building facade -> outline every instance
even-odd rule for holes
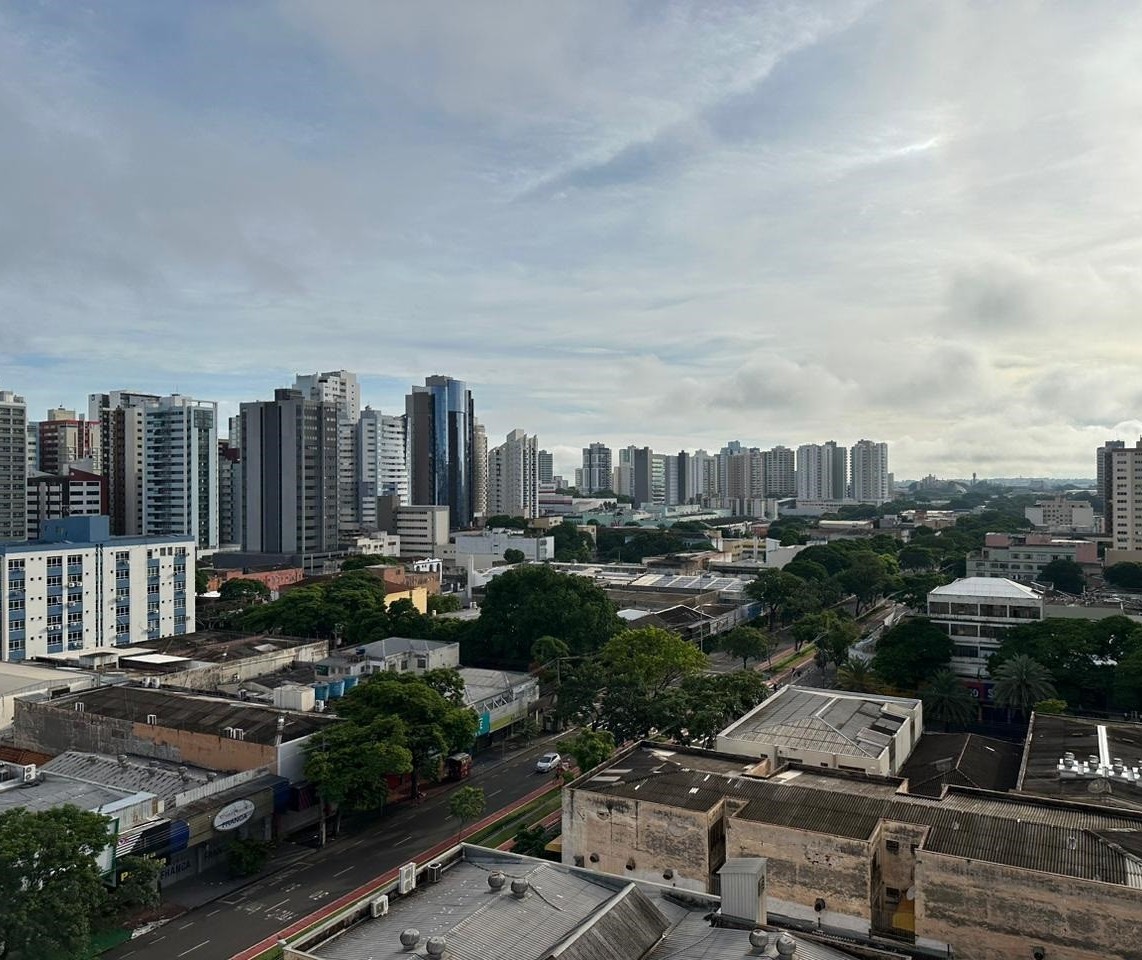
[[[969,554],[966,561],[966,573],[968,577],[998,577],[1026,583],[1041,582],[1043,567],[1056,560],[1068,560],[1079,564],[1091,571],[1099,569],[1097,545],[1091,541],[1053,537],[1047,534],[1033,534],[1017,535],[998,533],[988,533],[983,548]]]
[[[69,517],[46,525],[39,540],[0,548],[4,574],[0,582],[0,659],[19,660],[56,653],[129,645],[146,640],[193,632],[195,615],[194,569],[195,547],[193,537],[112,537],[107,517]]]
[[[774,497],[791,497],[796,495],[796,455],[792,449],[779,445],[763,453],[763,464],[765,483],[765,496]]]
[[[26,485],[28,473],[27,450],[27,415],[25,400],[11,391],[0,391],[0,542],[16,542],[26,539]]]
[[[523,517],[529,519],[538,516],[538,500],[540,479],[538,438],[527,434],[523,430],[517,429],[507,435],[505,442],[491,450],[488,455],[488,516],[506,515]]]
[[[886,502],[892,498],[888,460],[888,444],[862,439],[852,446],[850,453],[852,480],[852,498],[858,502],[878,504]]]
[[[398,536],[401,559],[424,559],[441,557],[449,542],[449,522],[448,507],[427,505],[400,505],[394,497],[382,497],[377,500],[378,528]]]
[[[585,494],[592,494],[599,491],[611,489],[612,479],[612,450],[604,444],[599,442],[595,442],[582,449],[582,474],[580,482],[580,489]]]
[[[931,623],[949,634],[953,642],[953,653],[950,668],[964,678],[981,679],[987,677],[987,660],[998,649],[1006,632],[1014,627],[1044,618],[1044,601],[1041,595],[1029,587],[1013,580],[974,576],[958,580],[948,585],[937,587],[928,594],[927,611]]]
[[[1034,506],[1025,507],[1025,516],[1035,527],[1055,531],[1093,534],[1097,532],[1094,507],[1091,502],[1082,500],[1070,500],[1060,496],[1050,499],[1039,500]]]
[[[356,450],[358,459],[356,491],[360,524],[363,529],[377,529],[376,501],[379,496],[396,497],[401,505],[409,503],[409,488],[407,458],[406,418],[402,415],[387,415],[367,405],[361,413],[357,426]]]
[[[100,434],[100,424],[77,416],[76,412],[61,407],[48,411],[47,419],[38,423],[38,469],[49,474],[65,474],[72,465],[80,466],[85,460],[91,473],[102,473]]]
[[[360,389],[357,375],[346,369],[296,376],[294,387],[310,400],[333,405],[336,409],[337,428],[338,526],[341,533],[347,534],[356,529],[359,523],[357,489],[357,474],[358,466],[356,450],[358,439],[357,426],[361,409]]]
[[[213,549],[219,545],[219,537],[217,404],[173,395],[143,406],[144,421],[142,499],[142,531],[145,536],[193,536],[200,548]]]
[[[1112,458],[1114,450],[1124,450],[1125,442],[1121,440],[1108,440],[1096,450],[1096,492],[1103,503],[1103,522],[1102,531],[1109,534],[1113,529],[1113,471]]]
[[[242,545],[246,551],[287,554],[328,552],[337,548],[339,537],[338,411],[335,404],[309,399],[299,390],[278,389],[273,400],[241,404],[241,458],[243,466]]]
[[[27,536],[31,541],[38,538],[43,523],[71,516],[95,516],[107,513],[106,481],[102,476],[72,468],[62,475],[39,473],[29,476],[27,486]]]
[[[143,464],[145,433],[144,407],[161,399],[157,395],[118,390],[107,393],[91,394],[89,400],[88,420],[99,423],[102,468],[107,485],[112,535],[138,535],[142,534]]]
[[[1142,438],[1133,446],[1110,449],[1109,497],[1106,501],[1106,516],[1110,520],[1104,531],[1111,537],[1111,543],[1106,552],[1106,564],[1110,565],[1117,562],[1142,560]]]
[[[429,376],[423,387],[415,386],[406,398],[411,502],[415,505],[447,506],[453,529],[464,529],[471,525],[476,515],[475,464],[475,420],[472,396],[465,383],[445,376]]]

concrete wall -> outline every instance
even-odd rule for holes
[[[1137,960],[1142,954],[1138,936],[1142,926],[1142,891],[1123,886],[1087,881],[958,858],[920,850],[917,857],[916,933],[953,944],[956,955],[981,960],[1006,960],[1013,957],[1030,957],[1035,946],[1044,945],[1049,960]]]
[[[20,747],[55,754],[71,749],[113,755],[124,753],[198,766],[219,771],[236,771],[266,767],[276,774],[278,765],[277,748],[248,741],[99,716],[75,710],[72,703],[65,709],[45,703],[17,701],[12,740]]]
[[[578,855],[583,858],[582,866],[627,878],[672,884],[680,888],[707,892],[711,870],[708,853],[711,826],[721,818],[721,804],[711,812],[693,811],[647,802],[607,796],[580,789],[565,789],[563,797],[562,832],[562,858],[564,863],[574,865]],[[673,871],[672,878],[663,877],[667,870]]]
[[[159,675],[164,685],[208,692],[218,691],[222,685],[253,679],[287,669],[297,663],[314,663],[329,655],[329,640],[317,640],[305,644],[224,663],[213,663],[184,670]],[[274,638],[267,638],[266,642],[272,643]]]

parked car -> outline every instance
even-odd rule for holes
[[[542,773],[548,773],[553,771],[559,767],[561,763],[561,758],[560,754],[553,752],[549,752],[540,757],[536,765],[536,771]]]

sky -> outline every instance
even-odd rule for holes
[[[0,5],[0,387],[26,396],[32,420],[58,405],[84,410],[88,393],[113,389],[177,392],[219,402],[224,417],[307,371],[356,370],[366,403],[397,412],[410,385],[438,372],[468,381],[492,445],[517,426],[537,435],[568,474],[586,443],[716,450],[733,438],[751,445],[887,440],[895,476],[1092,476],[1098,443],[1142,434],[1142,5],[1132,2],[925,2],[698,0],[406,3],[369,0],[61,0]]]

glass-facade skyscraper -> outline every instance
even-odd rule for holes
[[[410,502],[414,505],[445,505],[449,507],[450,528],[461,529],[472,525],[475,513],[475,423],[472,396],[465,383],[445,376],[429,376],[423,387],[414,386],[406,399],[410,484]]]

